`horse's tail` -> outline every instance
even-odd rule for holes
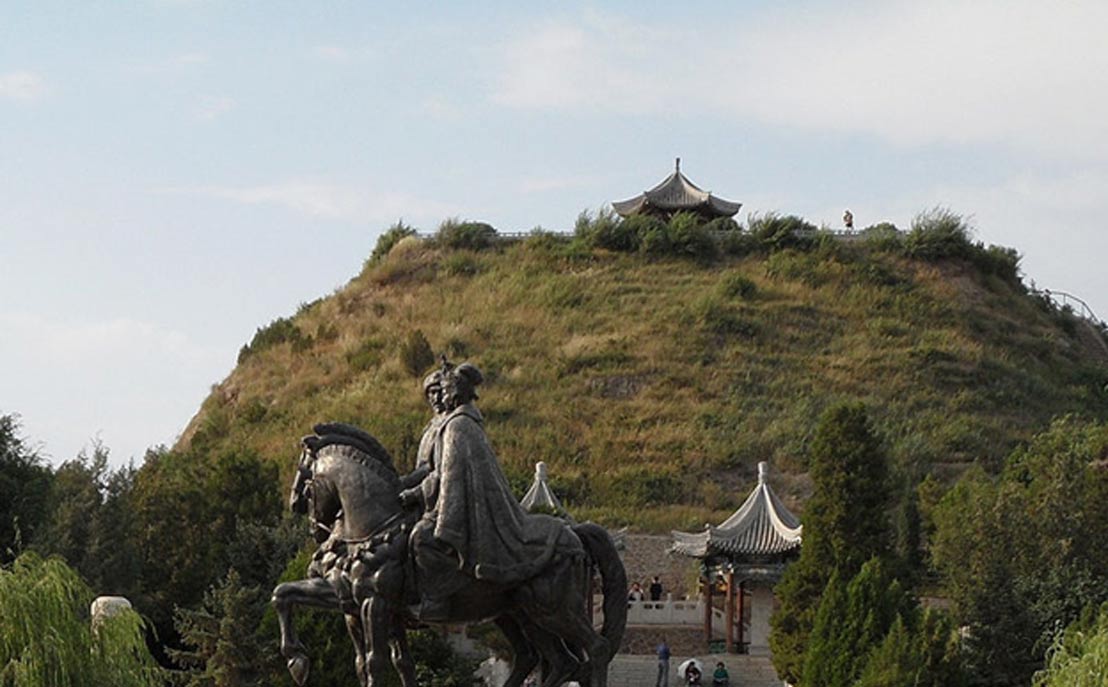
[[[601,577],[603,600],[603,622],[601,634],[608,642],[613,654],[619,651],[626,625],[628,586],[626,572],[615,545],[607,530],[594,523],[585,523],[572,526],[573,530],[582,541],[593,564],[597,566]]]

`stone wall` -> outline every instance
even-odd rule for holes
[[[627,534],[625,538],[625,547],[621,552],[629,583],[639,582],[647,594],[653,575],[659,575],[663,586],[663,598],[670,593],[675,600],[687,596],[695,599],[696,593],[695,583],[698,576],[698,562],[694,559],[669,553],[668,549],[672,544],[672,538],[668,535]]]

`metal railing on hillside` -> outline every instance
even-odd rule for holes
[[[1031,291],[1034,293],[1049,300],[1061,311],[1068,311],[1081,318],[1089,321],[1100,328],[1104,328],[1108,325],[1096,315],[1089,305],[1082,299],[1072,294],[1055,290],[1043,289]]]

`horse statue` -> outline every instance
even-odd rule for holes
[[[315,434],[305,437],[290,496],[290,509],[309,515],[314,537],[320,543],[304,580],[279,584],[272,595],[281,633],[280,650],[297,685],[306,684],[310,662],[293,626],[292,607],[306,606],[343,612],[355,652],[355,667],[360,683],[371,687],[391,662],[405,687],[417,687],[414,664],[406,638],[406,628],[422,625],[459,625],[491,620],[504,632],[512,651],[511,671],[504,687],[519,687],[541,661],[544,687],[557,687],[571,678],[588,687],[606,687],[608,666],[621,641],[626,621],[627,576],[609,533],[593,523],[571,525],[558,521],[560,544],[536,574],[509,586],[472,578],[452,593],[448,616],[433,620],[419,618],[420,574],[410,550],[409,536],[422,514],[401,505],[401,480],[387,451],[374,437],[355,427],[334,423],[315,426]],[[603,596],[603,626],[598,634],[587,609],[594,571],[599,571]]]

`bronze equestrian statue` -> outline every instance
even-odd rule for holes
[[[512,670],[505,687],[518,687],[541,660],[544,687],[556,687],[571,678],[586,686],[605,687],[609,662],[620,645],[626,621],[627,577],[609,534],[596,524],[571,525],[550,516],[528,514],[514,497],[484,433],[482,416],[474,404],[483,375],[468,362],[455,367],[444,360],[443,367],[424,380],[424,393],[435,414],[422,435],[415,471],[401,478],[385,448],[370,435],[350,425],[324,424],[305,438],[289,504],[295,512],[308,512],[319,546],[304,580],[278,585],[273,600],[281,626],[281,650],[298,685],[306,683],[309,662],[292,626],[292,606],[305,605],[344,612],[355,651],[359,680],[369,687],[382,675],[390,658],[405,687],[416,687],[415,672],[405,636],[406,628],[419,624],[460,624],[494,620],[513,646]],[[587,609],[594,569],[600,571],[604,621],[600,633],[594,631]]]

